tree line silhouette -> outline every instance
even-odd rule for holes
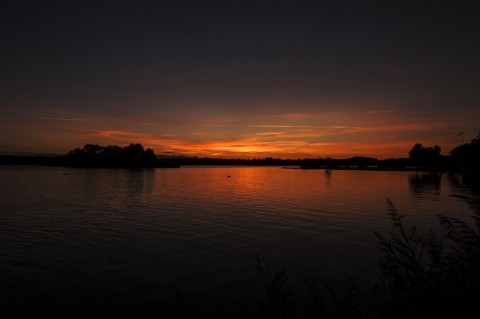
[[[76,148],[63,156],[21,155],[0,155],[0,164],[29,165],[45,165],[90,168],[97,167],[126,168],[171,167],[179,167],[183,165],[231,165],[254,166],[299,166],[305,169],[357,169],[380,170],[409,170],[462,172],[475,175],[480,174],[480,134],[468,142],[454,148],[449,155],[442,155],[440,146],[436,145],[428,147],[418,143],[414,145],[405,158],[392,158],[381,160],[375,158],[359,156],[345,159],[319,158],[291,159],[284,159],[268,157],[261,159],[234,159],[199,157],[169,156],[156,156],[152,149],[145,148],[140,144],[132,144],[122,147],[116,145],[102,146],[95,144],[87,144],[82,148]]]
[[[102,146],[94,144],[87,144],[82,148],[77,148],[66,154],[63,158],[64,165],[71,167],[84,167],[88,168],[99,167],[126,168],[136,168],[157,167],[157,161],[153,150],[148,148],[146,149],[140,144],[135,144],[132,143],[128,146],[122,147],[114,145],[106,146]]]
[[[145,167],[154,166],[155,156],[154,152],[150,149],[145,150],[141,144],[132,144],[123,148],[115,145],[106,147],[94,144],[87,144],[82,148],[76,148],[65,155],[64,159],[67,166],[80,167]]]
[[[441,163],[441,149],[437,144],[432,147],[424,147],[422,144],[418,143],[409,151],[409,158],[418,170],[422,166],[432,168],[438,167]]]
[[[480,175],[480,133],[469,142],[459,145],[452,150],[449,155],[441,155],[441,146],[435,145],[429,148],[417,142],[408,153],[409,158],[393,158],[382,160],[365,157],[355,157],[343,160],[329,159],[307,159],[302,162],[301,166],[304,168],[321,168],[344,169],[356,169],[409,170],[462,172],[472,175]]]

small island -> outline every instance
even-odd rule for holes
[[[447,155],[442,155],[440,145],[426,146],[418,143],[413,146],[405,158],[396,158],[378,159],[370,157],[358,156],[343,159],[323,158],[285,159],[269,157],[263,158],[220,158],[174,155],[156,155],[152,149],[144,148],[142,144],[132,143],[123,147],[115,145],[103,146],[95,144],[87,144],[80,148],[76,148],[64,155],[48,154],[0,154],[0,164],[9,165],[34,165],[57,166],[80,168],[127,168],[131,169],[146,168],[178,168],[182,166],[198,165],[203,166],[281,166],[285,168],[338,170],[405,171],[417,171],[462,173],[472,176],[480,177],[480,134],[468,142],[457,146]]]
[[[149,148],[145,149],[141,144],[136,144],[132,143],[124,148],[116,145],[104,146],[90,144],[86,144],[83,148],[77,148],[69,152],[62,158],[63,166],[69,167],[86,168],[145,168],[168,167],[179,167],[179,165],[172,162],[165,161],[159,162],[153,150]]]

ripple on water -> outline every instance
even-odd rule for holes
[[[216,291],[236,299],[239,295],[251,296],[260,283],[253,255],[258,254],[275,269],[286,266],[293,284],[299,284],[304,278],[313,276],[328,284],[343,280],[345,272],[361,278],[373,278],[377,261],[374,231],[390,230],[391,223],[386,214],[386,198],[390,198],[409,223],[426,229],[435,226],[435,213],[464,218],[473,212],[466,201],[450,194],[471,195],[469,191],[445,176],[421,179],[404,172],[333,171],[329,176],[321,170],[285,170],[269,167],[190,168],[139,171],[117,170],[78,170],[59,168],[20,168],[0,170],[0,241],[2,256],[0,260],[0,295],[7,296],[2,303],[54,304],[58,298],[67,303],[93,302],[96,297],[108,300],[169,299],[176,284],[188,295],[213,295]]]

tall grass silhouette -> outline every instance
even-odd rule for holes
[[[256,269],[261,274],[264,291],[264,300],[262,300],[262,313],[264,318],[282,318],[280,319],[292,318],[292,305],[291,301],[292,297],[292,290],[288,282],[288,278],[284,267],[279,271],[271,274],[269,267],[264,265],[258,255],[256,255]]]
[[[440,235],[433,231],[421,232],[415,227],[406,228],[404,221],[405,216],[399,213],[392,201],[387,198],[387,213],[392,221],[392,230],[385,233],[376,233],[380,257],[378,282],[363,290],[358,287],[354,279],[347,275],[344,288],[336,288],[320,285],[315,278],[305,279],[306,294],[297,296],[304,302],[293,302],[294,294],[285,267],[276,272],[257,255],[255,257],[256,268],[261,276],[263,295],[262,300],[250,301],[257,304],[250,308],[258,311],[240,312],[251,318],[336,318],[480,318],[480,201],[467,198],[474,209],[473,223],[468,223],[459,219],[440,215],[436,216],[442,228]],[[188,312],[188,318],[202,318],[201,314]]]
[[[443,231],[441,235],[431,231],[427,233],[421,233],[414,227],[406,229],[402,221],[404,216],[399,213],[392,202],[387,199],[388,213],[393,222],[393,231],[386,236],[376,233],[379,242],[378,246],[381,256],[380,270],[382,276],[381,287],[383,294],[377,312],[384,318],[426,317],[435,316],[469,317],[475,314],[480,314],[480,308],[478,303],[480,296],[480,215],[477,203],[470,200],[475,209],[475,214],[472,218],[474,226],[470,226],[465,222],[455,218],[437,215],[438,220],[443,227]]]

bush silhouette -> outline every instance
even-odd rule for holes
[[[117,167],[132,168],[155,167],[156,163],[156,157],[152,149],[146,149],[140,144],[133,144],[133,143],[128,146],[124,147],[113,145],[107,146],[103,146],[91,144],[86,144],[82,149],[78,148],[74,149],[64,156],[65,165],[73,167]]]

